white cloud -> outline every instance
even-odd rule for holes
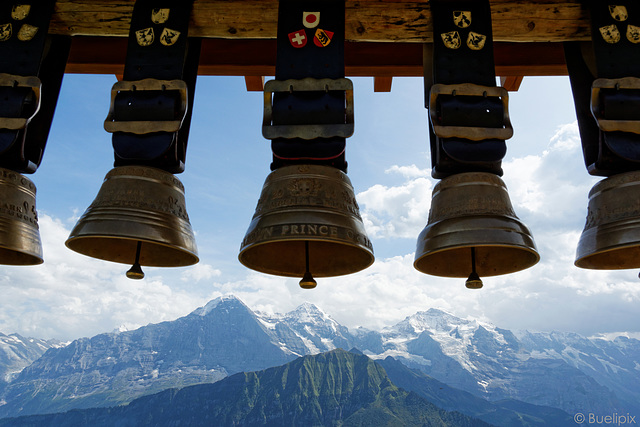
[[[222,275],[221,270],[217,269],[210,265],[202,263],[198,263],[188,268],[182,275],[181,280],[187,282],[199,282],[204,280],[208,280]]]
[[[428,171],[420,169],[414,165],[408,166],[400,166],[394,165],[385,172],[388,173],[398,173],[407,179],[399,186],[386,186],[378,184],[356,195],[358,202],[362,205],[361,214],[370,238],[385,238],[390,237],[415,238],[426,224],[431,200],[431,194],[433,187]]]
[[[430,171],[427,169],[421,169],[414,164],[408,166],[402,166],[394,165],[385,171],[386,174],[397,173],[401,175],[406,178],[430,177]]]
[[[170,320],[187,313],[202,303],[202,297],[173,289],[156,276],[154,269],[150,269],[144,281],[132,281],[123,276],[128,266],[96,260],[76,253],[66,248],[63,244],[70,232],[61,221],[44,214],[40,214],[39,223],[45,263],[37,266],[10,266],[0,267],[0,287],[3,297],[3,308],[0,312],[0,330],[6,333],[17,332],[26,335],[45,338],[56,338],[67,340],[112,330],[121,325],[132,327],[165,320]]]

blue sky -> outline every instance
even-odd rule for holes
[[[503,176],[518,216],[531,229],[543,260],[531,269],[509,275],[484,278],[485,287],[478,292],[465,289],[463,279],[445,279],[421,274],[412,268],[416,239],[426,223],[434,181],[430,176],[429,144],[421,78],[395,78],[391,93],[374,93],[372,78],[353,78],[355,89],[356,132],[347,142],[349,173],[376,256],[376,263],[364,272],[320,281],[313,291],[300,290],[296,280],[264,275],[247,270],[236,260],[240,243],[248,226],[271,162],[270,143],[261,136],[262,93],[246,91],[243,77],[199,77],[185,169],[178,177],[186,187],[186,201],[201,260],[196,266],[181,268],[145,268],[146,278],[138,282],[123,277],[128,266],[91,259],[68,250],[63,244],[74,224],[95,197],[103,179],[114,163],[110,135],[103,130],[114,75],[66,75],[43,162],[32,178],[36,186],[45,264],[25,267],[0,266],[1,311],[0,332],[66,340],[173,319],[188,313],[215,297],[233,293],[253,309],[283,313],[306,301],[316,304],[347,327],[380,328],[391,325],[420,310],[438,307],[461,317],[475,317],[509,329],[574,331],[588,336],[623,332],[640,337],[640,286],[637,270],[595,271],[574,268],[575,247],[585,220],[588,190],[599,179],[588,175],[584,167],[568,79],[526,77],[519,91],[510,94],[510,112],[516,135],[509,141]]]

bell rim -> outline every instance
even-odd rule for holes
[[[539,256],[532,232],[519,218],[505,215],[500,216],[488,215],[469,215],[455,218],[446,218],[426,225],[419,235],[417,240],[416,251],[434,253],[457,247],[473,247],[486,246],[527,248]],[[487,229],[500,234],[506,241],[494,243],[494,240],[488,241],[482,241],[482,236],[487,240],[486,233]],[[473,235],[472,243],[459,242],[446,244],[446,239],[454,235],[462,236],[470,240]],[[443,241],[432,249],[428,249],[426,242],[437,240]],[[473,227],[467,228],[459,227],[469,222]],[[451,228],[454,224],[457,228]]]
[[[250,250],[261,246],[270,245],[275,243],[300,242],[309,241],[334,244],[362,250],[369,255],[366,265],[362,266],[358,266],[358,269],[346,273],[336,274],[326,274],[321,271],[313,271],[313,276],[319,278],[325,278],[345,276],[350,274],[354,274],[369,268],[375,261],[375,256],[373,250],[365,246],[346,242],[339,240],[331,240],[316,238],[299,239],[295,238],[289,238],[285,239],[280,239],[273,241],[269,241],[256,243],[252,243],[244,247],[242,247],[238,255],[238,261],[245,267],[258,272],[271,275],[293,278],[297,278],[302,276],[302,274],[296,273],[289,273],[281,270],[265,268],[261,266],[248,263],[243,260],[243,256]]]
[[[593,266],[589,261],[597,258],[601,258],[605,255],[610,254],[614,252],[626,250],[633,248],[640,248],[637,243],[632,243],[610,246],[604,249],[601,249],[596,252],[585,254],[581,256],[577,255],[573,265],[579,268],[593,270],[624,270],[640,268],[640,257],[638,262],[634,264],[617,265],[612,263],[604,264],[600,264],[600,266]]]
[[[415,259],[413,265],[416,270],[422,273],[440,277],[459,278],[464,278],[468,277],[469,272],[467,271],[456,274],[436,274],[431,270],[423,268],[420,268],[421,261],[425,260],[425,258],[454,249],[488,248],[507,248],[521,252],[529,253],[534,255],[534,260],[521,265],[515,269],[508,269],[493,273],[489,272],[483,271],[481,275],[483,277],[490,277],[515,273],[535,266],[541,259],[539,252],[534,248],[529,248],[521,246],[516,246],[505,244],[471,244],[465,245],[449,246],[427,253],[420,257]]]
[[[65,246],[69,249],[84,256],[120,264],[131,265],[134,261],[119,261],[112,258],[107,258],[99,256],[96,254],[90,255],[70,246],[70,244],[83,240],[91,239],[100,240],[120,240],[134,242],[141,242],[171,249],[176,252],[190,256],[193,262],[168,264],[150,263],[141,260],[140,265],[148,267],[185,267],[197,264],[200,260],[198,255],[197,250],[193,251],[184,248],[158,241],[145,238],[118,236],[92,235],[83,235],[81,236],[70,236],[65,242]]]
[[[44,263],[44,258],[42,252],[36,253],[13,249],[4,245],[0,245],[0,258],[2,265],[15,266],[33,266],[40,265]],[[5,257],[2,252],[6,252],[10,253],[10,257]],[[15,262],[12,262],[12,258],[16,260]]]

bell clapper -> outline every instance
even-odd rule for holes
[[[313,278],[309,270],[309,242],[305,240],[305,254],[306,268],[303,277],[299,283],[300,287],[304,289],[312,289],[317,286],[317,282]]]
[[[483,287],[483,284],[476,271],[475,248],[476,247],[471,247],[471,255],[472,271],[467,280],[465,286],[470,289],[479,289]]]
[[[139,280],[144,278],[144,274],[139,263],[140,254],[141,250],[141,246],[142,242],[138,241],[137,243],[136,254],[134,263],[130,269],[126,273],[126,277],[131,278],[129,279]]]

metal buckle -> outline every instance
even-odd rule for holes
[[[307,140],[318,138],[340,137],[347,138],[353,135],[354,129],[353,86],[351,80],[345,78],[335,79],[322,79],[307,78],[299,80],[292,79],[283,81],[273,80],[266,82],[264,89],[264,109],[262,133],[266,139],[285,138],[299,138]],[[332,124],[272,125],[272,92],[297,92],[299,91],[344,91],[346,99],[346,123]]]
[[[25,129],[29,123],[37,113],[39,111],[41,102],[41,90],[42,84],[39,78],[35,76],[22,76],[0,73],[0,86],[9,87],[27,87],[32,89],[36,97],[36,108],[32,115],[28,117],[15,118],[1,117],[0,120],[0,129],[15,130]]]
[[[607,132],[619,131],[640,134],[640,121],[636,120],[618,120],[604,119],[604,114],[601,110],[599,105],[601,89],[614,89],[618,90],[631,89],[640,89],[640,78],[632,77],[626,77],[617,79],[608,79],[600,78],[595,80],[592,85],[591,94],[591,112],[601,130]]]
[[[187,84],[182,80],[161,80],[149,78],[137,81],[121,81],[114,84],[111,91],[111,102],[108,115],[104,123],[104,127],[106,131],[111,133],[118,132],[124,132],[136,134],[145,134],[157,132],[177,132],[181,127],[187,112],[188,105],[187,92]],[[145,121],[114,121],[114,103],[117,93],[124,91],[159,91],[170,90],[179,91],[181,100],[181,117],[177,120],[155,121],[151,120]]]
[[[477,85],[469,83],[448,85],[442,84],[435,84],[431,87],[429,99],[429,114],[434,133],[440,138],[450,138],[455,137],[478,141],[488,139],[496,139],[505,140],[513,137],[513,129],[510,120],[508,110],[508,91],[501,87],[492,87]],[[436,100],[439,95],[468,96],[496,97],[502,99],[503,109],[503,128],[472,127],[460,126],[444,126],[439,124],[436,111]]]

